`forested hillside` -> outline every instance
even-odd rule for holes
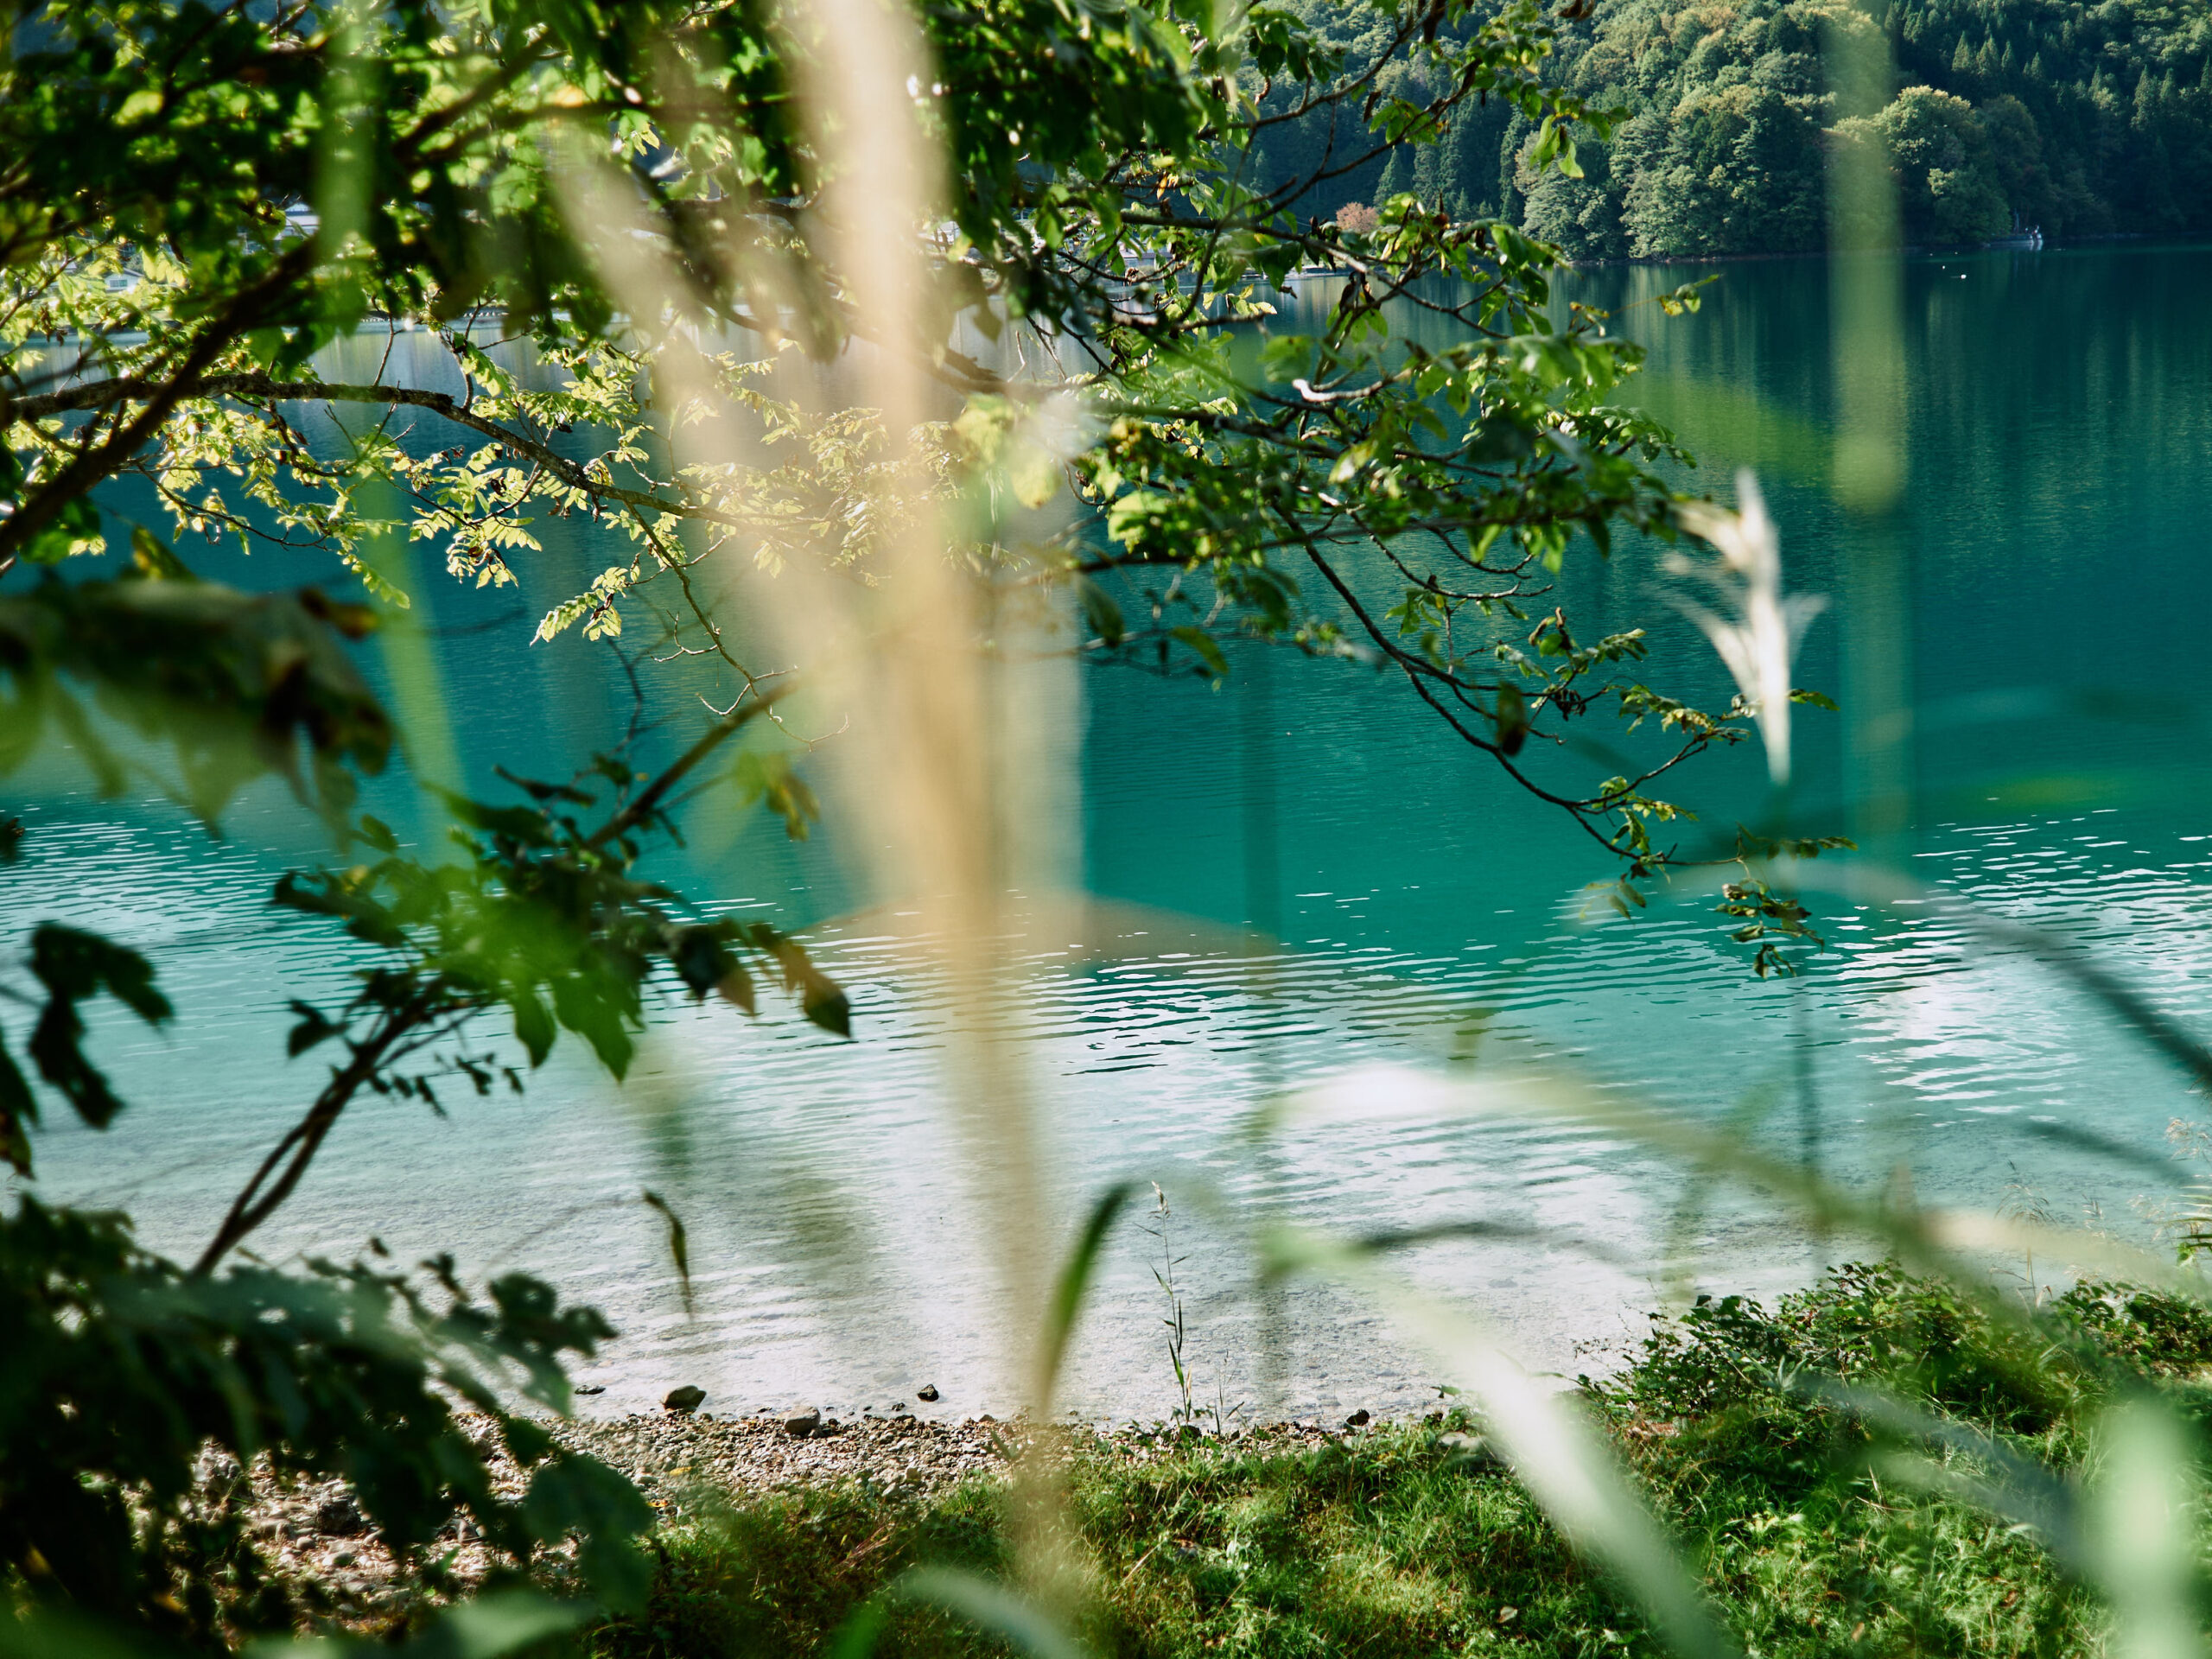
[[[1560,23],[1560,73],[1573,91],[1629,114],[1610,142],[1582,145],[1583,177],[1533,177],[1517,161],[1532,135],[1503,109],[1466,107],[1441,143],[1408,145],[1313,188],[1300,206],[1324,218],[1343,205],[1410,190],[1464,218],[1503,213],[1581,258],[1787,252],[1901,235],[1911,244],[1966,243],[2035,225],[2054,238],[2212,231],[2212,7],[2142,0],[1901,0],[1872,9],[1827,0],[1600,0],[1587,18]],[[1827,161],[1840,149],[1886,167],[1897,182],[1900,224],[1829,222]],[[1348,113],[1334,133],[1309,119],[1273,129],[1260,160],[1271,181],[1299,177],[1361,151]],[[1838,41],[1885,54],[1891,73],[1853,98],[1834,90],[1827,67]],[[1300,0],[1309,16],[1358,60],[1367,10],[1337,0]],[[1420,71],[1400,64],[1386,73],[1416,80]]]

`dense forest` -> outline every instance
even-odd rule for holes
[[[2149,0],[1897,0],[1872,10],[1828,0],[1599,0],[1586,17],[1560,22],[1560,75],[1575,92],[1627,115],[1608,141],[1582,143],[1582,176],[1534,175],[1520,162],[1534,134],[1506,107],[1464,105],[1440,143],[1405,144],[1311,188],[1300,206],[1317,216],[1408,190],[1464,218],[1505,215],[1581,259],[1790,252],[1897,236],[1914,244],[1967,244],[2032,226],[2053,238],[2212,230],[2212,10]],[[1348,111],[1333,130],[1313,117],[1269,130],[1260,162],[1271,182],[1301,177],[1363,153]],[[1897,188],[1897,228],[1831,217],[1827,187],[1830,156],[1855,150],[1886,166]],[[1357,63],[1382,28],[1374,11],[1338,0],[1298,0],[1308,16]],[[1827,69],[1840,47],[1880,51],[1885,35],[1888,78],[1840,92]],[[1398,63],[1382,76],[1416,80],[1418,66]]]

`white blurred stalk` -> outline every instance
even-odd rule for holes
[[[2194,1477],[2196,1450],[2171,1407],[2155,1398],[2140,1397],[2115,1407],[2101,1421],[2096,1438],[2103,1467],[2089,1502],[2089,1546],[2115,1618],[2111,1659],[2200,1659],[2205,1649],[2198,1612],[2198,1543],[2202,1494]]]
[[[1684,526],[1719,551],[1719,565],[1673,555],[1668,566],[1675,575],[1700,577],[1715,589],[1732,613],[1726,616],[1679,597],[1675,603],[1703,631],[1729,670],[1755,719],[1765,748],[1770,779],[1777,790],[1787,787],[1791,775],[1791,671],[1805,629],[1827,603],[1821,595],[1784,595],[1778,536],[1753,474],[1745,469],[1736,475],[1739,507],[1732,512],[1709,503],[1688,503],[1681,511]]]
[[[1832,254],[1828,262],[1834,432],[1832,488],[1857,525],[1843,580],[1846,795],[1854,837],[1863,848],[1880,848],[1906,827],[1912,814],[1912,613],[1908,555],[1894,512],[1904,497],[1910,474],[1902,233],[1896,181],[1880,154],[1863,143],[1829,146],[1827,186]],[[1824,67],[1837,118],[1873,115],[1890,101],[1897,78],[1888,35],[1861,11],[1840,10],[1828,14],[1823,29]]]
[[[1007,786],[1051,736],[1033,728],[1046,701],[1012,694],[1021,683],[976,649],[988,601],[983,581],[952,556],[952,527],[935,508],[903,503],[905,532],[877,554],[866,579],[830,568],[830,549],[743,582],[742,598],[805,684],[803,705],[828,712],[823,728],[841,732],[821,757],[840,774],[838,841],[861,861],[864,885],[901,919],[918,976],[949,1004],[942,1037],[947,1094],[969,1188],[970,1224],[995,1256],[1010,1342],[1000,1374],[1022,1379],[1032,1414],[1049,1410],[1051,1389],[1031,1344],[1041,1329],[1054,1243],[1046,1222],[1033,1093],[1014,1020],[1008,942],[1017,925],[1007,899],[1018,853],[1035,859],[1065,827],[1018,822],[1052,793]],[[909,89],[934,80],[916,21],[900,0],[791,0],[785,19],[795,40],[793,79],[821,181],[808,228],[873,343],[851,343],[823,385],[880,415],[890,463],[909,455],[916,426],[951,411],[925,366],[932,343],[925,236],[944,218],[942,159]],[[564,181],[571,224],[595,251],[608,286],[633,319],[663,318],[682,289],[645,227],[626,176],[602,159],[573,156]],[[656,391],[664,407],[721,407],[710,365],[679,330],[655,361]],[[769,464],[736,420],[708,417],[676,423],[678,461],[692,465]],[[1059,1576],[1048,1479],[1034,1479],[1026,1575],[1048,1594]]]
[[[1907,473],[1904,429],[1903,270],[1901,221],[1896,183],[1885,157],[1869,143],[1828,146],[1828,208],[1832,344],[1836,404],[1834,482],[1837,497],[1855,512],[1875,514],[1893,505],[1902,493]],[[1839,118],[1874,115],[1890,102],[1897,77],[1888,35],[1862,14],[1844,11],[1829,19],[1823,33],[1824,67],[1834,111]]]

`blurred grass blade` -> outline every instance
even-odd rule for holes
[[[1040,1659],[1090,1659],[1090,1651],[1033,1605],[994,1581],[972,1574],[944,1568],[921,1568],[906,1574],[893,1588],[899,1599],[926,1602],[946,1610],[1020,1651]]]
[[[94,1623],[77,1616],[51,1609],[39,1609],[21,1616],[0,1615],[0,1659],[178,1659],[184,1650],[143,1630],[128,1630]]]
[[[2182,1424],[2163,1402],[2140,1395],[2114,1407],[2101,1419],[2097,1435],[2104,1467],[2091,1495],[2091,1548],[2116,1620],[2112,1659],[2198,1659],[2203,1649],[2196,1609],[2197,1593],[2196,1506],[2202,1495],[2193,1476],[2195,1452]]]
[[[372,1653],[396,1659],[502,1659],[567,1635],[597,1615],[599,1610],[590,1603],[556,1600],[533,1591],[515,1589],[497,1592],[444,1609],[422,1634],[398,1646],[363,1638],[330,1637],[257,1642],[246,1649],[246,1659],[364,1659]]]
[[[1110,1186],[1096,1202],[1052,1288],[1040,1341],[1035,1394],[1040,1412],[1048,1411],[1065,1353],[1103,1243],[1113,1224],[1135,1189],[1135,1183],[1125,1180]]]
[[[1910,904],[1916,914],[1937,916],[1988,944],[2028,957],[2073,984],[2200,1084],[2212,1088],[2212,1050],[2077,944],[2041,926],[1988,911],[1946,889],[1918,882],[1890,870],[1863,863],[1824,873],[1824,882],[1840,896],[1892,908]],[[1780,860],[1773,867],[1783,870],[1796,861]]]
[[[2069,1149],[2122,1164],[2157,1180],[2171,1181],[2175,1172],[2175,1159],[2171,1151],[2154,1151],[2132,1145],[2074,1124],[2030,1121],[2018,1126],[2019,1132],[2031,1138],[2046,1141]]]
[[[1442,1241],[1481,1240],[1544,1243],[1624,1268],[1640,1266],[1639,1258],[1594,1240],[1562,1236],[1557,1228],[1542,1224],[1464,1219],[1440,1221],[1401,1228],[1376,1230],[1359,1235],[1356,1242],[1360,1250],[1376,1255]]]
[[[449,1608],[429,1629],[399,1650],[411,1659],[498,1659],[546,1642],[576,1628],[596,1611],[586,1604],[555,1601],[531,1592],[518,1590],[492,1594]]]
[[[1566,1399],[1521,1369],[1486,1326],[1376,1268],[1368,1251],[1303,1231],[1286,1229],[1271,1232],[1262,1243],[1270,1272],[1314,1271],[1356,1283],[1436,1355],[1480,1406],[1487,1428],[1522,1482],[1571,1542],[1611,1570],[1676,1653],[1688,1659],[1737,1659],[1741,1650],[1717,1622],[1688,1564],[1670,1542],[1591,1423]]]
[[[683,1302],[687,1318],[696,1317],[693,1285],[689,1260],[687,1229],[671,1205],[655,1192],[646,1188],[641,1193],[641,1201],[661,1214],[668,1224],[670,1254],[679,1275]]]
[[[888,1623],[888,1611],[881,1599],[871,1599],[858,1608],[834,1634],[828,1652],[828,1659],[869,1659]]]
[[[1684,1116],[1630,1102],[1558,1075],[1522,1073],[1454,1078],[1393,1065],[1367,1066],[1268,1104],[1262,1121],[1269,1129],[1316,1122],[1371,1121],[1380,1116],[1443,1117],[1473,1116],[1571,1122],[1619,1136],[1700,1168],[1726,1173],[1794,1209],[1814,1227],[1832,1235],[1856,1235],[1886,1244],[1912,1270],[1971,1286],[1982,1278],[1975,1253],[2034,1254],[2067,1261],[2075,1270],[2164,1290],[2202,1304],[2212,1298],[2212,1281],[2168,1260],[2105,1235],[1970,1211],[1901,1209],[1845,1189],[1795,1162],[1763,1151],[1741,1135],[1716,1130]],[[2024,1314],[1993,1299],[1984,1299],[1992,1314],[2017,1323]]]
[[[1946,1495],[2035,1531],[2052,1554],[2070,1570],[2087,1576],[2093,1569],[2083,1533],[2077,1492],[2070,1484],[2038,1462],[2018,1453],[1971,1425],[1935,1415],[1889,1392],[1825,1376],[1795,1378],[1792,1390],[1848,1412],[1864,1422],[1902,1436],[1929,1441],[1987,1467],[1995,1478],[1980,1476],[1955,1463],[1940,1463],[1918,1455],[1895,1452],[1877,1457],[1881,1473],[1921,1490]]]

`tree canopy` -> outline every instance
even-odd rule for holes
[[[1308,206],[1325,216],[1345,198],[1380,200],[1408,189],[1463,217],[1500,213],[1579,259],[1796,252],[1896,238],[1919,244],[1967,244],[2030,226],[2052,237],[2197,233],[2212,226],[2212,42],[2201,16],[2143,0],[2027,0],[1997,7],[1957,0],[1857,5],[1849,0],[1755,0],[1745,5],[1681,4],[1674,0],[1597,0],[1584,18],[1561,22],[1555,52],[1561,84],[1626,118],[1615,134],[1582,147],[1580,176],[1522,163],[1534,130],[1508,109],[1461,109],[1439,145],[1398,147],[1385,163]],[[1902,200],[1898,222],[1830,224],[1827,168],[1840,149],[1866,156],[1891,175]],[[1832,54],[1873,48],[1887,66],[1875,85],[1840,91]],[[1357,54],[1361,10],[1323,2],[1304,8],[1318,30],[1345,36]],[[1292,140],[1274,140],[1271,157],[1306,153],[1327,139],[1311,120]],[[1381,79],[1421,85],[1420,65],[1386,65]]]
[[[1064,478],[1089,508],[1072,531],[1027,543],[982,521],[971,551],[996,582],[1079,591],[1087,650],[1219,676],[1234,636],[1386,662],[1465,740],[1578,818],[1640,873],[1653,867],[1647,779],[1738,728],[1638,681],[1639,632],[1586,639],[1563,613],[1532,630],[1522,609],[1576,543],[1604,553],[1617,526],[1675,534],[1672,497],[1649,465],[1673,452],[1663,429],[1609,399],[1640,355],[1587,311],[1553,317],[1547,249],[1503,219],[1465,219],[1408,198],[1354,232],[1299,211],[1307,191],[1494,105],[1531,132],[1523,165],[1571,173],[1605,119],[1545,81],[1557,30],[1523,0],[1495,13],[1377,10],[1353,49],[1274,7],[1229,15],[1036,4],[931,12],[934,83],[912,86],[918,118],[946,147],[945,222],[929,232],[927,337],[886,340],[825,251],[861,200],[823,177],[790,93],[815,48],[791,20],[741,7],[408,8],[381,14],[123,4],[26,10],[10,65],[0,227],[10,292],[0,404],[16,484],[0,532],[0,565],[213,535],[327,556],[384,603],[405,598],[365,550],[390,531],[435,544],[456,577],[543,591],[529,563],[538,515],[588,516],[629,548],[585,593],[544,594],[539,636],[612,631],[634,611],[727,664],[732,697],[758,690],[710,613],[713,561],[809,556],[865,567],[903,498],[969,494],[1020,464],[1020,497],[1041,499]],[[825,421],[762,390],[761,364],[785,350],[833,356],[851,339],[925,357],[944,397],[920,471],[888,464],[887,435],[862,410]],[[677,464],[668,356],[708,329],[755,345],[714,352],[694,411],[766,422],[787,445],[778,466]],[[321,349],[372,315],[436,330],[457,391],[331,373]],[[1531,770],[1568,721],[1604,705],[1679,740],[1638,772],[1601,779]],[[575,232],[577,179],[615,175],[658,264],[650,299],[615,293],[603,248]],[[1001,442],[1043,397],[1073,391],[1103,439],[1065,455]],[[1309,337],[1271,327],[1274,287],[1309,266],[1341,283],[1327,327]],[[1351,125],[1300,176],[1262,187],[1252,156],[1316,119]],[[1048,344],[1049,372],[1002,373],[952,343],[957,321],[981,337],[1011,329]],[[130,475],[157,493],[166,525],[102,524],[95,490]],[[1440,316],[1460,332],[1433,349],[1392,334],[1393,305]],[[535,375],[486,348],[490,328],[530,346]]]

